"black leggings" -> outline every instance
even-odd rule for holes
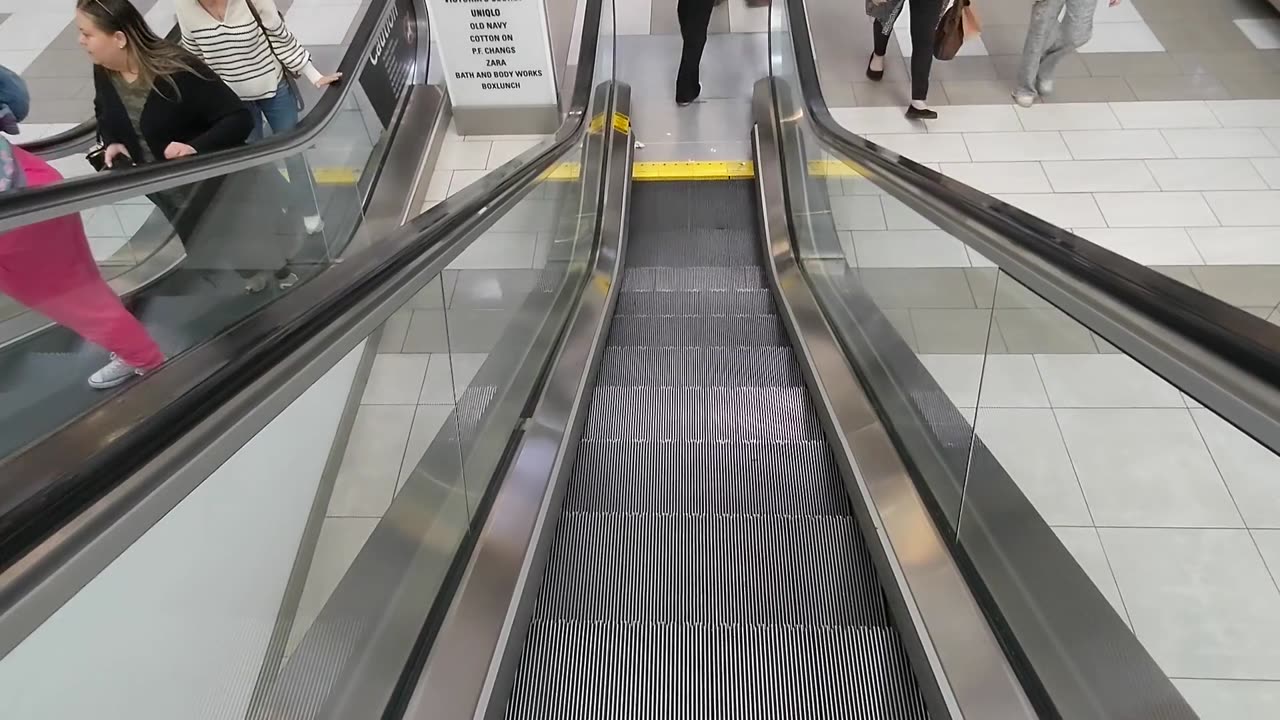
[[[944,0],[909,0],[911,26],[910,30],[913,49],[911,61],[912,99],[923,101],[927,99],[933,55],[934,39]],[[874,25],[874,46],[876,55],[883,56],[887,53],[890,36],[880,22],[876,21]]]
[[[681,58],[676,84],[677,98],[687,98],[697,93],[699,82],[699,67],[707,37],[708,28],[714,6],[714,0],[678,0],[677,11],[683,43]]]

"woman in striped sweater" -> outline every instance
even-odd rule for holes
[[[255,129],[251,139],[262,138],[264,117],[273,135],[295,128],[299,121],[298,101],[284,75],[304,76],[319,89],[341,79],[341,74],[326,75],[316,69],[308,52],[289,31],[273,0],[175,0],[175,9],[184,47],[201,59],[249,105],[254,117]],[[302,214],[307,232],[316,233],[324,229],[305,159],[298,155],[286,160],[295,210]]]

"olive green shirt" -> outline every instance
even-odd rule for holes
[[[152,88],[139,82],[129,83],[118,73],[110,73],[111,80],[125,108],[132,126],[137,137],[144,157],[140,158],[133,158],[136,164],[149,163],[156,161],[144,138],[141,127],[141,117]]]

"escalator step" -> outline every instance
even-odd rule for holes
[[[659,348],[637,347],[611,347],[605,350],[600,376],[597,382],[599,386],[712,387],[801,387],[803,379],[791,347],[663,347]]]
[[[791,441],[823,441],[824,435],[806,391],[802,388],[695,388],[597,387],[594,392],[583,438],[587,440],[766,442]]]
[[[733,291],[629,291],[620,294],[615,315],[620,316],[646,315],[655,316],[713,316],[736,315],[769,315],[777,313],[771,292],[764,290],[737,290]]]
[[[840,516],[585,513],[567,512],[561,518],[536,612],[535,619],[598,622],[731,623],[847,626],[888,624],[884,597],[875,577],[872,561],[852,517]]]
[[[769,288],[762,267],[629,267],[623,271],[622,291],[678,291],[723,290],[760,290]]]
[[[628,267],[665,266],[706,266],[731,267],[758,266],[758,254],[751,231],[743,229],[696,229],[675,231],[669,230],[658,231],[646,230],[634,237],[627,255]]]
[[[828,446],[820,441],[773,443],[689,443],[608,441],[581,442],[564,506],[566,511],[590,511],[804,515],[847,515],[851,508]],[[725,482],[725,478],[751,478],[751,482]]]
[[[624,718],[719,719],[765,718],[923,720],[928,716],[897,633],[888,628],[656,624],[572,623],[534,622],[506,716],[512,720]]]
[[[786,335],[776,315],[687,316],[633,316],[615,317],[608,342],[611,346],[632,347],[740,347],[787,346]]]

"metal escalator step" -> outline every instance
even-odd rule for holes
[[[769,443],[586,441],[579,444],[574,470],[564,501],[565,511],[806,515],[845,515],[851,513],[847,496],[825,441],[773,442]],[[725,478],[749,478],[751,482],[726,482]]]
[[[754,233],[757,226],[756,196],[751,183],[727,182],[702,183],[694,190],[693,201],[690,205],[690,226],[696,228],[719,228],[748,230]]]
[[[624,347],[606,348],[597,384],[602,386],[711,387],[800,387],[804,382],[793,352],[789,347]]]
[[[622,291],[688,291],[711,290],[754,290],[769,289],[762,267],[632,267],[628,266],[623,272]]]
[[[891,628],[534,622],[506,715],[511,720],[638,718],[740,720],[744,718],[802,718],[888,720],[924,720],[928,716],[899,638]]]
[[[613,346],[626,347],[752,347],[788,345],[786,335],[777,316],[773,315],[691,316],[632,316],[614,317],[608,343]]]
[[[762,315],[776,314],[776,308],[770,290],[738,290],[726,291],[712,290],[708,291],[628,291],[620,294],[615,314],[617,316],[645,315],[660,316],[679,316]]]
[[[824,435],[806,391],[802,388],[695,388],[596,387],[583,438],[589,440],[770,442],[787,441],[822,441]]]
[[[736,229],[694,228],[689,230],[640,231],[634,236],[627,255],[627,264],[632,267],[657,266],[697,267],[702,266],[730,267],[757,266],[759,262],[754,235],[749,229]]]
[[[588,622],[680,622],[855,626],[888,624],[884,597],[876,579],[871,558],[851,516],[586,513],[570,512],[562,514],[534,618]]]

